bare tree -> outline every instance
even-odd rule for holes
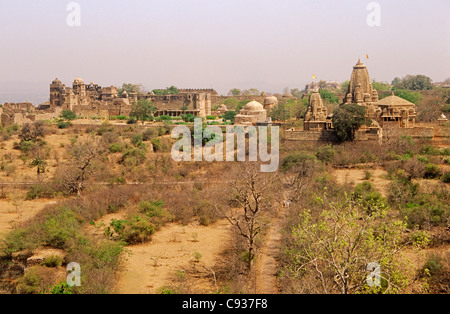
[[[89,139],[82,142],[77,142],[68,149],[69,160],[67,166],[63,168],[59,175],[60,183],[65,191],[71,194],[75,194],[80,195],[82,191],[86,188],[86,179],[93,174],[95,162],[103,151],[103,147],[100,142],[93,139]]]
[[[234,226],[237,233],[245,242],[248,253],[248,268],[251,269],[252,263],[256,253],[256,245],[255,241],[264,225],[262,219],[269,210],[273,208],[273,199],[275,184],[278,180],[277,176],[271,173],[261,173],[258,166],[254,164],[246,163],[237,168],[232,175],[230,186],[230,201],[225,218]]]
[[[283,178],[283,180],[285,191],[285,196],[288,201],[297,202],[301,198],[302,194],[310,185],[312,181],[314,175],[318,168],[318,164],[316,159],[308,155],[304,155],[299,159],[297,163],[288,170]]]

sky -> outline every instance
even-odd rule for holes
[[[247,89],[254,88],[271,93],[282,92],[285,87],[303,89],[306,83],[312,82],[312,73],[319,79],[344,81],[349,79],[353,67],[360,57],[366,64],[372,79],[391,82],[395,77],[402,77],[408,74],[424,74],[438,82],[450,77],[450,0],[227,0],[78,0],[80,26],[69,26],[66,19],[75,12],[66,8],[73,1],[59,0],[0,0],[0,37],[2,41],[0,52],[0,102],[26,101],[44,102],[48,99],[50,81],[58,77],[65,85],[71,85],[75,78],[80,77],[87,83],[92,81],[102,86],[120,86],[124,83],[141,83],[149,90],[175,85],[180,88],[213,88],[223,95],[233,88]],[[372,2],[379,4],[379,25],[369,25],[368,18],[377,12],[367,6]]]

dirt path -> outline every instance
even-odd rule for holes
[[[174,224],[169,224],[155,234],[151,243],[133,246],[128,248],[131,254],[125,262],[125,269],[116,287],[116,294],[153,294],[158,293],[162,287],[180,285],[179,279],[189,273],[184,279],[190,290],[196,293],[211,293],[216,292],[211,269],[215,263],[217,256],[226,245],[229,234],[230,224],[226,221],[219,221],[207,227],[196,224],[185,226]],[[195,251],[201,254],[199,262],[195,262]]]
[[[282,219],[284,216],[287,209],[286,207],[280,207],[276,217],[272,219],[272,222],[269,227],[263,247],[260,250],[256,271],[256,294],[278,294],[279,290],[277,284],[277,275],[279,267],[279,258],[282,236]]]

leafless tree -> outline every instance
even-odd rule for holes
[[[93,139],[89,139],[81,142],[77,142],[68,149],[69,158],[68,163],[61,171],[59,175],[59,180],[64,190],[71,194],[75,194],[80,195],[82,191],[86,188],[86,179],[93,174],[95,161],[97,161],[103,150],[103,147],[99,141]]]
[[[297,202],[301,197],[303,192],[309,187],[312,182],[313,177],[318,168],[318,164],[316,160],[312,158],[304,158],[298,162],[289,170],[288,170],[283,178],[284,187],[285,189],[285,197],[287,201]]]
[[[273,207],[276,183],[278,182],[278,176],[271,173],[261,173],[258,165],[247,163],[239,165],[231,175],[230,186],[230,204],[226,210],[225,217],[235,229],[237,233],[245,242],[248,253],[248,268],[251,269],[252,263],[256,253],[256,245],[255,241],[264,226],[263,217]]]

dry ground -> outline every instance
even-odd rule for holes
[[[4,235],[12,230],[16,224],[30,219],[33,217],[48,205],[56,203],[56,200],[47,200],[43,199],[31,201],[20,201],[19,204],[19,213],[18,213],[14,204],[14,200],[6,199],[0,199],[0,236]]]
[[[387,178],[387,173],[384,169],[378,168],[373,169],[335,169],[332,173],[336,180],[338,184],[349,184],[353,186],[353,187],[363,182],[367,181],[373,184],[375,188],[379,190],[379,191],[383,196],[387,196],[387,189],[390,183],[390,182]],[[366,172],[368,171],[372,174],[369,180],[366,179]]]
[[[211,267],[216,263],[216,258],[225,247],[229,234],[229,224],[225,221],[219,221],[207,227],[194,224],[183,226],[176,224],[168,224],[155,234],[151,242],[146,244],[133,246],[126,248],[130,253],[125,262],[125,268],[116,288],[116,292],[122,294],[141,294],[158,293],[164,287],[185,285],[190,293],[212,293],[218,290],[214,283],[214,277]],[[194,256],[195,252],[201,253],[201,257],[197,263]]]

